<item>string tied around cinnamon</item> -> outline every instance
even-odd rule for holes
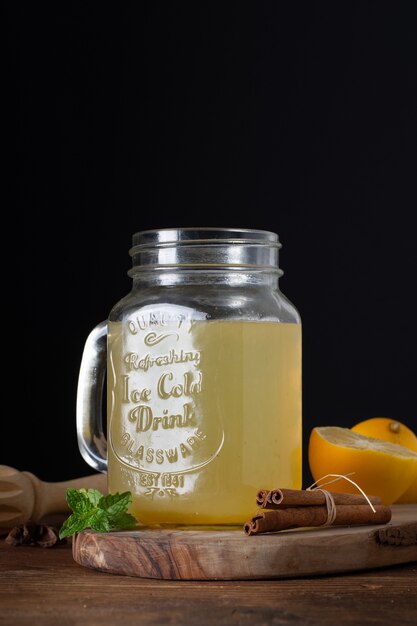
[[[320,491],[324,494],[327,510],[327,519],[322,526],[328,526],[333,524],[336,518],[337,511],[335,502],[332,493],[324,489],[322,487],[332,484],[341,480],[345,480],[354,485],[363,496],[374,513],[376,513],[376,510],[366,494],[356,482],[349,478],[354,472],[345,475],[335,474],[327,474],[316,481],[305,490],[307,491],[311,491],[315,490]],[[333,477],[333,480],[322,483],[322,481],[329,477]]]

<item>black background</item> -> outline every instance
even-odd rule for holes
[[[13,171],[7,181],[10,200],[4,208],[15,220],[15,231],[3,229],[3,237],[13,248],[5,268],[12,284],[4,306],[6,311],[5,340],[13,344],[3,354],[4,363],[12,362],[13,396],[11,414],[4,413],[1,462],[34,472],[47,481],[65,479],[91,472],[79,454],[75,435],[75,399],[79,364],[86,335],[130,289],[128,250],[133,232],[153,227],[215,226],[264,228],[278,232],[282,241],[283,291],[298,308],[303,320],[303,409],[305,445],[313,425],[349,425],[376,415],[392,416],[415,428],[416,210],[416,15],[414,2],[241,2],[62,2],[39,7],[37,3],[15,3],[9,11],[7,68],[4,101],[11,106],[6,120],[13,142],[7,157]],[[305,481],[309,480],[305,455]]]

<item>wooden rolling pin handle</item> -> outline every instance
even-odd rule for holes
[[[31,517],[35,521],[40,519],[45,515],[55,513],[64,513],[69,511],[66,499],[66,490],[69,488],[75,489],[86,488],[93,488],[97,489],[103,493],[107,494],[107,474],[97,474],[67,481],[59,482],[46,482],[42,481],[30,472],[25,471],[21,473],[26,475],[32,483],[34,492],[34,508]]]

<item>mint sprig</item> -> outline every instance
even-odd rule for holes
[[[107,532],[111,530],[121,530],[134,528],[136,524],[136,520],[127,510],[132,501],[132,495],[130,491],[122,493],[109,494],[105,496],[96,489],[80,489],[67,489],[67,501],[69,508],[74,512],[66,519],[61,528],[59,534],[60,539],[74,534],[88,528],[102,532]]]

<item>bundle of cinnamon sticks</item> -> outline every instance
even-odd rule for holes
[[[391,510],[389,506],[382,505],[379,496],[368,496],[372,508],[363,495],[331,492],[331,501],[321,489],[305,490],[281,489],[275,489],[271,491],[261,490],[257,493],[256,502],[262,510],[250,520],[244,524],[244,531],[247,535],[251,535],[284,530],[301,527],[315,527],[329,524],[329,500],[332,508],[331,525],[349,525],[384,524],[389,522],[391,518]]]

